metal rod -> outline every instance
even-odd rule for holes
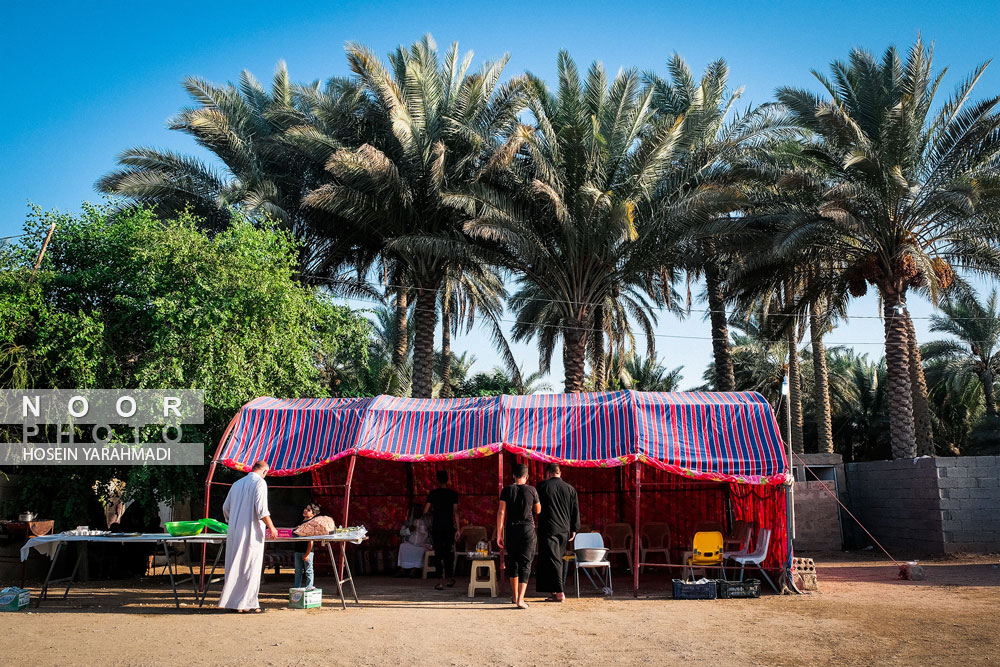
[[[344,488],[345,484],[321,485],[273,485],[269,484],[268,489],[309,489],[332,488]],[[211,481],[212,484],[222,486],[231,486],[234,484],[232,483]]]
[[[500,547],[499,569],[498,594],[502,594],[505,581],[505,548]],[[503,465],[503,459],[504,451],[502,448],[498,453],[498,485],[497,497],[498,499],[504,488]],[[498,532],[496,537],[500,537]]]
[[[345,490],[342,517],[342,526],[346,528],[348,520],[351,486],[357,455],[352,453],[348,466],[346,481],[344,485]],[[335,564],[336,573],[339,581],[343,578],[343,572],[346,561],[346,545],[342,542],[340,552],[340,558],[339,563]]]
[[[639,586],[640,536],[640,507],[642,480],[642,463],[637,459],[635,463],[635,493],[634,497],[635,509],[635,527],[633,537],[633,549],[634,553],[633,564],[633,593],[634,597],[638,597]]]
[[[206,479],[205,487],[204,516],[206,519],[209,515],[209,509],[211,486],[218,458],[225,443],[234,427],[239,417],[239,412],[231,420],[228,425],[221,438],[210,463],[210,467]],[[200,563],[200,574],[199,578],[201,590],[205,588],[205,581],[204,577],[205,573],[207,549],[207,544],[202,544]]]
[[[794,489],[794,465],[791,428],[791,395],[790,372],[788,378],[789,391],[786,412],[788,425],[789,441],[787,447],[788,452],[786,468],[790,476],[786,489],[786,542],[787,558],[785,566],[785,573],[788,581],[794,590],[792,574],[793,542],[795,534]]]

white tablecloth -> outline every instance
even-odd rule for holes
[[[21,561],[27,560],[31,547],[52,559],[59,544],[65,542],[96,542],[115,543],[144,542],[148,543],[161,542],[178,542],[217,543],[226,541],[226,535],[208,532],[193,536],[179,537],[165,533],[130,536],[106,536],[74,535],[62,533],[30,538],[20,550]],[[367,538],[367,530],[363,527],[355,530],[319,536],[303,537],[285,537],[267,540],[265,543],[314,541],[325,542],[352,542],[358,544]]]

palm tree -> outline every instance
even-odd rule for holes
[[[220,86],[196,77],[187,77],[182,85],[196,105],[181,112],[169,121],[168,127],[191,136],[198,145],[208,150],[222,166],[220,170],[197,158],[147,147],[125,149],[118,157],[120,167],[101,178],[96,185],[99,191],[125,197],[126,206],[143,205],[153,206],[163,215],[174,215],[189,208],[211,230],[227,226],[235,215],[274,221],[291,231],[302,244],[300,267],[304,281],[325,284],[343,291],[371,293],[349,268],[363,263],[365,237],[348,234],[350,228],[330,221],[316,220],[302,204],[302,194],[326,180],[322,161],[308,160],[285,140],[286,129],[309,121],[302,101],[322,95],[317,86],[305,87],[291,83],[284,62],[278,64],[269,91],[247,70],[241,74],[238,86],[231,83]],[[345,110],[356,106],[358,96],[349,87],[331,85],[324,93],[329,104]],[[357,125],[345,111],[330,124],[337,129],[332,141],[356,143]]]
[[[886,435],[888,398],[885,357],[876,362],[869,361],[866,355],[860,355],[850,348],[838,348],[828,351],[828,364],[831,380],[830,387],[833,434],[839,450],[845,461],[877,460],[886,458],[890,450]]]
[[[802,161],[820,175],[818,181],[804,170],[796,179],[822,191],[818,213],[777,230],[772,239],[775,247],[790,258],[808,249],[822,248],[832,267],[843,267],[813,287],[829,293],[861,295],[869,283],[878,290],[884,309],[893,457],[911,457],[917,453],[910,362],[914,347],[905,302],[909,290],[925,286],[932,299],[953,280],[953,264],[981,273],[1000,273],[1000,259],[994,245],[999,237],[1000,187],[1000,119],[995,112],[998,96],[974,103],[968,100],[986,65],[979,67],[958,88],[956,94],[933,112],[935,94],[942,76],[933,72],[931,50],[917,40],[904,61],[891,46],[879,61],[870,53],[855,49],[847,62],[833,62],[831,78],[813,72],[826,89],[827,99],[801,89],[780,88],[776,95],[800,125],[816,135],[802,153]]]
[[[516,376],[503,368],[495,367],[492,371],[484,373],[478,373],[464,381],[456,392],[456,395],[474,397],[484,396],[511,395],[527,395],[539,393],[549,393],[553,390],[550,384],[540,381],[545,375],[540,371],[536,371],[526,376],[520,368]]]
[[[452,380],[451,375],[452,368],[451,335],[463,332],[468,334],[476,324],[477,314],[485,326],[505,368],[519,384],[520,372],[505,335],[502,319],[507,294],[502,275],[493,267],[481,262],[455,262],[449,266],[439,294],[441,317],[442,344],[440,359],[436,365],[441,381],[440,398],[450,397],[453,386],[460,384],[462,380]]]
[[[782,110],[770,104],[750,109],[742,113],[732,113],[743,89],[731,90],[727,87],[729,70],[725,61],[720,59],[709,64],[700,80],[696,80],[682,58],[676,54],[667,62],[668,80],[648,72],[644,77],[653,94],[653,103],[660,115],[667,119],[684,118],[680,160],[660,190],[660,194],[670,200],[697,204],[676,218],[688,231],[680,257],[690,280],[705,277],[704,298],[709,305],[707,316],[711,324],[716,377],[714,384],[722,391],[732,390],[735,384],[730,348],[724,284],[727,268],[739,263],[743,244],[732,235],[747,211],[745,163],[760,155],[769,155],[777,143],[797,139],[801,133]],[[696,189],[700,196],[691,200],[686,193]]]
[[[981,387],[985,412],[989,419],[997,419],[996,383],[1000,373],[1000,303],[998,299],[998,292],[995,288],[982,303],[973,294],[961,299],[944,301],[940,306],[945,315],[933,315],[931,321],[930,331],[945,333],[954,336],[956,340],[939,340],[924,345],[922,349],[923,358],[929,364],[939,364],[938,373],[953,390],[961,389],[973,377]]]
[[[638,391],[665,392],[671,392],[678,391],[683,377],[681,373],[683,365],[669,370],[657,360],[651,357],[645,357],[635,354],[630,354],[621,365],[621,371],[617,378],[617,383],[620,387]]]
[[[532,77],[528,105],[535,125],[520,128],[506,158],[472,194],[461,198],[471,219],[464,227],[468,235],[495,247],[494,257],[516,273],[518,289],[509,303],[518,316],[513,331],[515,341],[537,338],[542,371],[547,372],[556,343],[562,338],[566,392],[582,391],[590,338],[604,335],[608,316],[623,325],[622,312],[645,326],[652,321],[651,304],[665,303],[672,277],[660,269],[666,248],[655,243],[659,232],[654,214],[654,193],[674,154],[681,131],[680,121],[666,122],[657,117],[651,105],[652,91],[643,91],[639,74],[633,70],[622,71],[610,84],[600,63],[592,64],[583,83],[571,57],[563,51],[558,58],[559,86],[555,94],[539,79]]]
[[[521,78],[499,83],[508,57],[486,64],[476,73],[468,73],[472,53],[461,59],[455,43],[440,61],[434,40],[428,35],[408,49],[401,47],[390,55],[388,68],[366,46],[348,44],[348,61],[366,96],[365,136],[360,147],[343,147],[332,152],[325,166],[334,181],[309,192],[304,201],[312,208],[344,218],[376,240],[383,249],[406,265],[415,299],[415,329],[412,392],[417,397],[430,397],[433,388],[434,348],[438,293],[451,263],[471,260],[472,253],[461,231],[462,214],[447,201],[450,191],[463,191],[476,181],[494,153],[517,126],[517,115],[522,109]]]
[[[647,85],[654,92],[652,102],[659,113],[669,118],[684,117],[684,142],[689,148],[693,162],[703,165],[712,163],[704,157],[706,153],[722,155],[740,140],[724,123],[743,90],[731,91],[727,90],[728,66],[722,59],[713,62],[707,67],[700,81],[695,80],[688,66],[680,56],[675,53],[667,63],[669,79],[664,79],[650,72],[645,75]],[[709,306],[708,318],[711,324],[716,377],[715,384],[719,391],[734,391],[735,383],[720,266],[724,259],[714,238],[706,238],[693,246],[695,252],[686,254],[689,260],[687,265],[693,277],[704,275],[706,282],[705,297]]]
[[[756,313],[746,317],[732,316],[730,320],[732,357],[737,391],[755,391],[760,393],[773,405],[777,404],[781,396],[781,389],[787,367],[788,356],[786,342],[769,339],[765,329]],[[713,390],[718,390],[714,383],[718,379],[712,362],[706,370],[703,378]]]

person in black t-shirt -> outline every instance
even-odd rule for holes
[[[524,464],[516,464],[513,470],[514,483],[503,488],[500,497],[497,518],[497,540],[499,548],[506,549],[506,566],[510,573],[510,582],[513,595],[512,602],[519,608],[528,608],[524,599],[536,542],[534,516],[540,513],[541,507],[536,489],[526,484],[529,468]]]
[[[449,476],[446,470],[439,470],[436,475],[439,487],[431,491],[427,499],[424,509],[425,514],[431,513],[432,518],[431,529],[431,537],[436,561],[436,566],[441,578],[440,582],[434,587],[438,590],[443,590],[447,578],[447,586],[451,587],[455,585],[454,570],[454,556],[455,544],[460,536],[459,528],[460,523],[458,509],[459,496],[454,490],[448,487]]]

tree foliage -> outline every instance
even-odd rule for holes
[[[212,236],[198,230],[199,220],[186,212],[164,221],[145,208],[117,214],[104,207],[86,205],[79,216],[34,210],[25,225],[26,241],[4,250],[0,256],[0,342],[4,363],[0,368],[0,386],[36,388],[125,388],[202,389],[205,393],[205,424],[188,435],[212,453],[227,422],[242,404],[258,396],[327,396],[335,367],[345,359],[366,357],[370,325],[366,319],[332,302],[325,293],[294,280],[299,248],[288,232],[235,219],[228,228]],[[188,497],[201,486],[204,470],[194,466],[88,468],[78,472],[62,467],[20,469],[32,508],[69,522],[79,508],[59,505],[65,495],[38,496],[38,490],[73,477],[85,488],[117,478],[126,481],[126,493],[150,509],[157,501]],[[30,275],[41,234],[53,221],[57,227],[39,273]]]

